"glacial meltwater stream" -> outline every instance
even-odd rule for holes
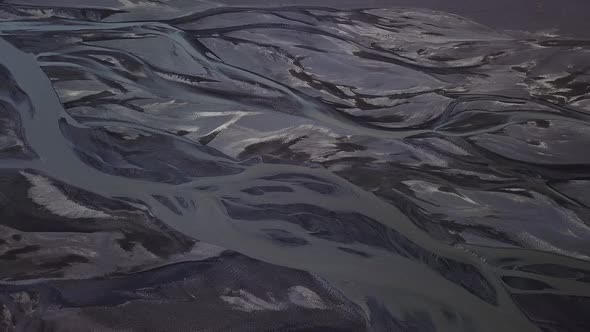
[[[585,150],[590,144],[590,40],[553,33],[490,28],[463,17],[439,11],[396,7],[347,9],[311,6],[239,6],[200,1],[95,0],[81,4],[63,0],[58,7],[39,1],[0,1],[0,331],[590,331],[590,154]]]

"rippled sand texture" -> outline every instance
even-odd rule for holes
[[[590,41],[530,33],[496,31],[457,16],[432,11],[403,9],[340,10],[316,7],[238,8],[186,1],[97,1],[89,8],[43,7],[39,0],[25,5],[0,4],[0,331],[590,331],[590,231],[588,227],[590,200]]]

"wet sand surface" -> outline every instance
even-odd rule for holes
[[[251,1],[120,0],[43,2],[30,0],[0,2],[0,331],[586,331],[590,329],[590,179],[588,145],[590,141],[590,47],[584,3],[545,1],[499,2],[463,5],[458,1],[333,1],[317,6],[311,1],[276,1],[270,4]]]

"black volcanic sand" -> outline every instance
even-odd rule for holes
[[[219,3],[183,0],[158,1],[128,0],[42,2],[29,0],[0,2],[0,331],[590,331],[590,153],[590,41],[582,1],[502,1],[460,6],[460,1],[342,1],[313,6],[311,1],[274,1],[272,6],[248,0]]]

